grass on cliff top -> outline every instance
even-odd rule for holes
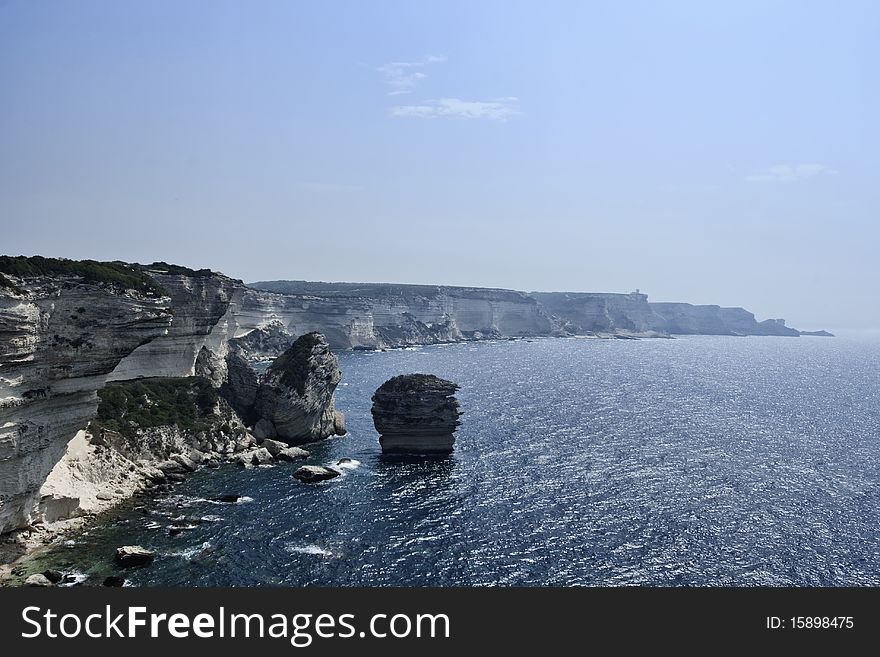
[[[40,256],[0,256],[0,273],[21,277],[50,276],[74,276],[82,278],[85,282],[107,284],[117,289],[132,289],[145,294],[153,294],[161,296],[167,294],[166,290],[146,274],[135,267],[121,262],[102,262],[91,260],[80,261],[57,258],[48,258]],[[10,282],[4,278],[7,287],[11,287]]]
[[[184,266],[167,263],[163,261],[158,261],[142,267],[145,269],[158,271],[167,274],[181,275],[191,277],[207,277],[214,274],[213,270],[204,268],[196,270]]]
[[[152,378],[110,383],[98,392],[100,400],[96,424],[130,437],[138,429],[175,425],[182,429],[197,431],[208,430],[212,427],[213,410],[218,400],[218,392],[207,379],[199,377],[182,378]]]
[[[269,366],[268,371],[280,373],[282,382],[286,385],[295,389],[300,395],[304,395],[305,383],[308,376],[309,365],[308,361],[314,347],[322,343],[323,339],[320,333],[312,332],[301,336],[282,354]]]

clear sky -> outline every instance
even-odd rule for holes
[[[880,199],[880,3],[848,1],[466,1],[240,2],[0,0],[0,252],[207,266],[248,281],[280,278],[485,285],[529,290],[628,291],[638,287],[654,300],[746,306],[761,318],[784,317],[797,328],[879,327]]]

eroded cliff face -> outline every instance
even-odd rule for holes
[[[89,283],[73,276],[65,278],[39,277],[16,279],[16,290],[0,288],[0,533],[25,525],[33,519],[39,498],[39,491],[50,471],[65,452],[70,441],[94,416],[98,405],[97,391],[118,364],[141,345],[167,332],[172,322],[169,298],[119,289],[109,284]]]
[[[183,377],[197,374],[208,377],[218,386],[226,379],[225,358],[228,348],[228,339],[236,335],[238,307],[245,290],[241,282],[217,273],[196,276],[181,274],[171,274],[146,268],[145,272],[168,292],[174,319],[165,334],[139,347],[119,363],[108,377],[110,381],[126,380],[142,377]]]
[[[243,296],[238,315],[239,335],[258,328],[268,338],[279,326],[293,338],[311,331],[322,332],[333,349],[365,348],[372,349],[451,342],[473,339],[553,335],[555,330],[554,324],[535,300],[523,293],[507,290],[437,286],[335,283],[281,282],[253,284],[262,289],[249,289]]]

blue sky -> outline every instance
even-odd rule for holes
[[[762,317],[783,317],[798,328],[880,328],[878,237],[880,3],[847,1],[627,2],[145,2],[10,0],[0,3],[0,210],[3,253],[143,261],[161,260],[214,268],[247,280],[289,278],[482,285],[534,290],[646,291],[654,299],[746,306]]]

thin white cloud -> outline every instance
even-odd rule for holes
[[[308,181],[301,181],[296,183],[296,188],[301,191],[313,193],[354,193],[364,191],[362,186],[344,184]]]
[[[384,83],[390,87],[389,95],[399,95],[411,93],[412,89],[421,81],[429,76],[422,70],[429,65],[445,62],[447,57],[438,55],[430,55],[420,60],[412,62],[392,62],[376,68],[378,72],[382,75]]]
[[[434,118],[447,117],[467,119],[486,119],[503,121],[510,117],[519,113],[517,97],[504,97],[486,101],[468,101],[455,98],[443,98],[436,100],[428,100],[416,105],[406,105],[396,106],[391,109],[391,115],[398,117]]]
[[[794,165],[783,164],[771,166],[765,171],[745,177],[748,182],[769,183],[788,183],[795,182],[812,178],[835,175],[837,171],[830,167],[820,164],[800,164]]]

